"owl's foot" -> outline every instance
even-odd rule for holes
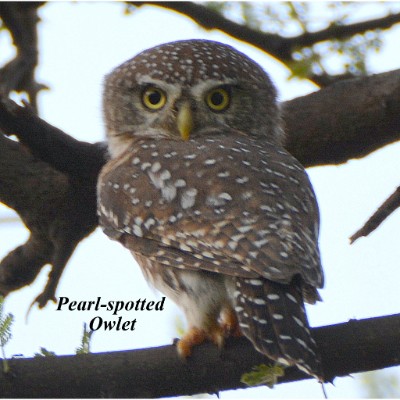
[[[210,325],[205,330],[197,327],[191,327],[183,337],[178,341],[177,346],[178,353],[182,358],[186,358],[191,355],[193,347],[202,343],[208,340],[214,343],[221,350],[227,337],[240,337],[242,334],[235,311],[230,307],[226,307],[221,310],[218,321],[209,321]]]
[[[178,354],[183,358],[187,358],[192,354],[192,350],[194,346],[199,345],[208,340],[212,342],[217,345],[219,349],[222,349],[225,339],[225,330],[221,325],[217,325],[210,329],[208,331],[194,327],[190,328],[186,334],[180,339],[177,345]]]
[[[177,346],[178,353],[182,358],[186,358],[191,355],[193,347],[202,343],[207,339],[207,335],[204,330],[197,328],[193,327],[188,330],[188,332],[178,341]]]

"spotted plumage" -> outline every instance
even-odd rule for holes
[[[229,46],[209,41],[191,40],[166,44],[145,51],[114,70],[105,80],[104,109],[111,160],[102,171],[98,186],[98,208],[101,224],[106,234],[122,243],[131,251],[149,282],[168,296],[182,308],[188,321],[189,332],[178,344],[179,351],[185,356],[189,355],[192,346],[208,338],[221,346],[226,335],[245,334],[259,351],[283,365],[294,365],[321,380],[322,376],[316,345],[311,336],[304,308],[304,300],[313,303],[320,298],[316,289],[324,284],[318,248],[319,216],[314,194],[304,169],[282,146],[282,131],[274,86],[261,67]]]

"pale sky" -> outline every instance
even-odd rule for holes
[[[103,140],[104,130],[101,112],[102,79],[112,68],[146,48],[165,42],[187,38],[207,38],[231,44],[257,61],[272,77],[279,90],[281,101],[309,93],[316,89],[312,84],[295,80],[288,81],[289,71],[273,59],[251,47],[233,40],[218,32],[206,32],[185,18],[153,7],[142,7],[129,16],[124,16],[122,3],[78,3],[53,3],[42,7],[39,37],[40,49],[40,64],[37,70],[37,80],[50,86],[50,91],[41,93],[39,103],[42,118],[78,139],[93,142]],[[324,302],[307,308],[311,326],[321,326],[344,322],[353,318],[357,319],[399,313],[400,303],[398,292],[400,248],[398,244],[400,216],[398,210],[374,233],[350,246],[348,238],[364,223],[375,210],[399,185],[400,147],[398,143],[386,147],[361,160],[353,160],[341,166],[313,168],[308,171],[319,201],[322,222],[320,244],[326,279],[326,286],[321,292]],[[120,245],[110,241],[99,229],[81,243],[67,266],[60,283],[57,294],[75,300],[94,300],[100,295],[104,301],[145,299],[158,301],[161,297],[147,285],[131,255]],[[34,284],[9,296],[6,301],[6,310],[15,316],[13,338],[5,349],[8,356],[19,353],[29,358],[42,347],[60,354],[72,354],[79,345],[83,324],[99,315],[108,320],[115,318],[107,312],[56,311],[56,305],[50,304],[43,310],[33,309],[25,322],[25,315],[31,302],[43,289],[50,267],[46,267]],[[125,320],[137,319],[136,330],[132,332],[112,332],[96,331],[92,341],[92,352],[98,352],[148,347],[169,344],[176,335],[175,321],[180,312],[168,299],[163,311],[121,313]],[[277,386],[272,392],[266,387],[220,393],[222,398],[237,397],[322,398],[321,388],[314,380]],[[382,52],[374,56],[368,64],[374,73],[400,68],[397,60],[400,26],[384,36],[385,42]],[[0,258],[27,239],[28,232],[20,223],[0,223]],[[326,388],[329,398],[356,397],[360,395],[356,374],[353,378],[340,378]],[[0,65],[8,57],[9,39],[0,35]],[[11,211],[0,205],[0,218],[13,215]],[[395,372],[400,376],[400,367]]]

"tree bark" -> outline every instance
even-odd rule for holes
[[[351,159],[364,157],[374,151],[384,146],[400,139],[400,69],[380,74],[339,82],[314,93],[283,103],[283,115],[288,137],[286,148],[306,167],[321,165],[341,164]]]
[[[266,358],[254,350],[250,342],[243,338],[229,340],[221,353],[213,344],[205,344],[195,348],[192,356],[185,361],[179,359],[174,345],[148,349],[72,356],[45,357],[9,360],[11,371],[8,375],[0,374],[1,397],[13,398],[17,397],[36,398],[96,398],[101,397],[138,398],[148,398],[187,395],[202,393],[217,393],[222,390],[246,388],[239,380],[243,374],[251,371],[254,366],[269,362]],[[327,382],[337,377],[391,366],[400,365],[400,314],[389,316],[360,320],[351,320],[346,323],[312,329],[321,353],[323,366]],[[287,368],[279,383],[309,379],[311,378],[295,368]]]

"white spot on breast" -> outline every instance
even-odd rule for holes
[[[166,180],[171,178],[171,174],[168,170],[164,170],[160,175],[160,179],[165,181]]]
[[[135,224],[140,226],[143,222],[143,219],[142,218],[138,216],[139,217],[135,217],[134,222]]]
[[[161,190],[162,196],[166,200],[170,202],[171,201],[176,197],[177,191],[176,187],[171,185],[166,185],[168,186],[164,186]]]
[[[235,251],[238,245],[239,244],[235,241],[229,241],[228,243],[228,247],[232,250]]]
[[[273,211],[271,207],[267,205],[261,205],[260,208],[262,211],[266,211],[271,212]]]
[[[245,183],[249,181],[249,178],[245,176],[244,176],[240,178],[235,179],[237,180],[235,181],[240,184],[241,184]]]
[[[262,240],[254,241],[253,244],[258,248],[260,248],[267,243],[268,243],[268,240],[266,239],[260,239]]]
[[[253,227],[251,226],[241,226],[237,228],[239,232],[243,233],[250,232],[248,231],[252,230]]]
[[[281,297],[279,295],[275,294],[268,294],[267,297],[269,300],[277,300]]]
[[[246,191],[242,193],[241,196],[243,200],[247,200],[252,198],[253,194],[251,191]]]
[[[132,230],[134,235],[135,235],[139,237],[143,237],[143,233],[141,227],[137,225],[133,225]]]
[[[142,171],[145,171],[147,168],[151,167],[151,163],[147,162],[143,162],[145,163],[142,163],[141,167]]]
[[[233,241],[238,242],[243,238],[246,236],[243,234],[235,234],[237,235],[233,235],[231,238]]]
[[[181,197],[181,206],[183,209],[187,209],[191,207],[195,204],[196,198],[197,193],[198,193],[197,189],[193,188],[190,188],[183,192],[182,196]]]
[[[250,251],[249,253],[250,257],[253,257],[251,258],[256,259],[259,253],[258,251]]]
[[[204,165],[214,165],[216,162],[216,160],[214,159],[208,159],[204,161]]]
[[[221,193],[218,196],[218,198],[229,201],[233,199],[232,198],[230,194],[225,192]]]
[[[273,313],[275,314],[272,314],[273,318],[277,320],[281,320],[283,319],[283,315],[277,313]]]
[[[144,227],[148,230],[151,226],[155,225],[156,221],[154,220],[156,219],[150,218],[146,220],[143,225],[144,225]]]
[[[255,298],[254,300],[253,298],[253,303],[257,304],[258,305],[265,305],[266,303],[267,302],[263,299],[259,298]]]
[[[183,179],[177,179],[174,184],[175,187],[177,188],[181,187],[185,187],[186,185],[186,181]]]
[[[160,162],[156,161],[158,162],[155,162],[151,167],[151,171],[154,173],[158,172],[161,168],[161,166]]]
[[[136,165],[140,163],[140,158],[138,157],[134,157],[132,161],[132,164],[135,165]]]

